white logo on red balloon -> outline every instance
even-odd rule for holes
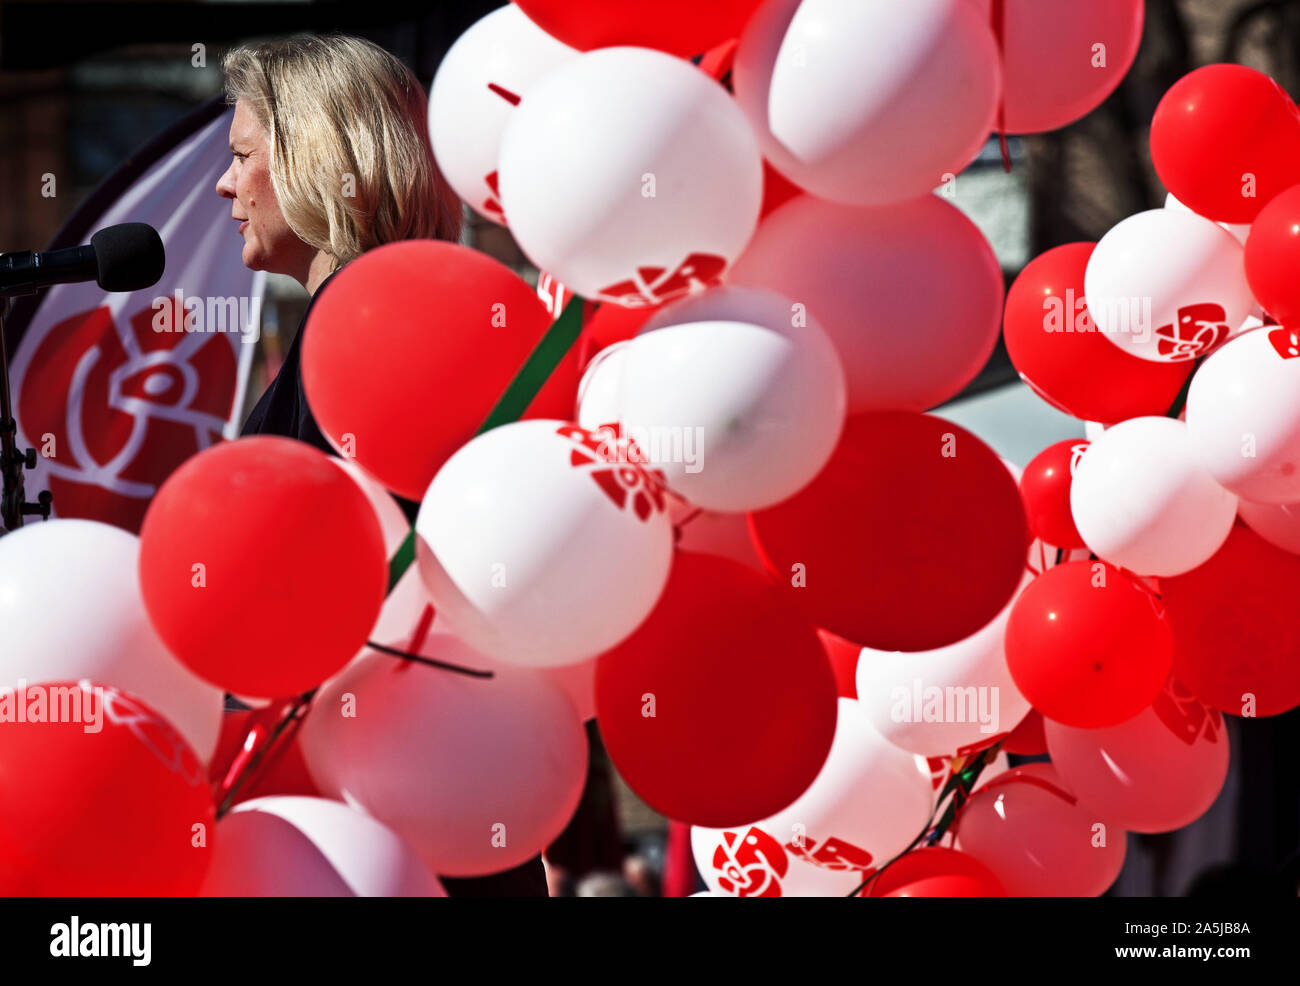
[[[192,788],[203,782],[205,775],[203,766],[188,743],[170,723],[148,711],[121,692],[105,688],[103,694],[103,706],[106,717],[115,725],[124,726],[171,772],[179,774]]]
[[[1208,743],[1216,743],[1223,725],[1221,713],[1204,705],[1184,686],[1171,677],[1163,690],[1153,703],[1152,710],[1166,727],[1183,742],[1190,746],[1203,737]]]
[[[788,873],[792,856],[797,861],[831,871],[857,871],[865,878],[875,869],[870,853],[843,840],[831,837],[818,843],[814,840],[805,839],[802,844],[792,841],[783,846],[772,836],[755,826],[742,833],[723,831],[721,841],[713,853],[712,864],[719,874],[718,885],[724,892],[740,897],[782,897],[781,881]]]

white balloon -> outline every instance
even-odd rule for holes
[[[580,295],[638,308],[686,294],[694,284],[713,284],[748,241],[756,226],[762,199],[762,163],[756,140],[739,109],[723,88],[688,62],[659,51],[633,47],[609,47],[584,53],[566,62],[538,82],[512,114],[502,138],[499,167],[501,197],[513,235],[530,259]]]
[[[1208,560],[1225,541],[1234,523],[1238,498],[1221,486],[1199,462],[1185,423],[1170,418],[1149,416],[1130,419],[1111,427],[1089,445],[1076,468],[1070,491],[1070,505],[1075,524],[1087,547],[1104,560],[1143,576],[1171,576],[1187,572]]]
[[[722,286],[674,304],[656,316],[616,357],[618,425],[640,451],[647,469],[656,470],[670,490],[695,505],[718,512],[740,513],[769,507],[795,494],[822,469],[838,442],[845,418],[845,382],[835,349],[819,325],[787,299],[768,292]]]
[[[906,751],[927,756],[953,753],[971,745],[984,743],[1001,733],[1010,733],[1031,707],[1015,685],[1007,666],[1003,642],[1014,598],[993,620],[968,638],[948,646],[924,652],[886,652],[864,647],[857,662],[856,681],[858,700],[874,726],[887,740]]]
[[[417,552],[421,575],[437,610],[454,633],[476,649],[502,662],[527,666],[554,666],[592,659],[630,635],[653,608],[666,582],[674,544],[663,491],[610,435],[588,432],[573,423],[541,419],[514,423],[495,428],[466,444],[440,469],[427,492],[417,520]]]
[[[834,741],[824,766],[809,788],[785,810],[752,825],[730,829],[691,828],[692,847],[697,867],[712,892],[729,896],[845,896],[865,879],[865,873],[894,857],[913,841],[929,818],[933,800],[929,776],[918,771],[913,756],[890,744],[874,729],[857,701],[840,697]]]
[[[594,431],[606,425],[616,424],[619,419],[619,387],[623,373],[623,363],[631,340],[622,340],[600,350],[587,365],[577,391],[577,421],[582,427]]]
[[[458,195],[483,217],[502,224],[503,220],[497,187],[498,156],[504,129],[516,105],[544,75],[579,53],[542,30],[512,2],[481,18],[458,38],[439,64],[428,99],[429,136],[439,168]]]
[[[144,607],[138,579],[139,540],[134,535],[107,524],[82,519],[58,519],[22,527],[0,539],[0,688],[15,687],[21,679],[28,683],[87,680],[122,690],[144,701],[179,730],[205,765],[215,753],[223,716],[224,693],[193,674],[169,652],[152,627]]]
[[[254,799],[237,805],[217,825],[211,864],[200,895],[207,897],[439,897],[447,896],[440,882],[409,845],[385,825],[362,812],[337,801],[302,796],[273,796]]]
[[[1234,236],[1243,247],[1250,230],[1250,224],[1233,224],[1220,222],[1219,225]],[[1179,200],[1171,193],[1167,193],[1164,208],[1181,212],[1195,214],[1192,210]]]
[[[1002,78],[996,45],[987,22],[968,0],[854,0],[768,0],[751,18],[739,41],[734,68],[736,98],[758,135],[764,156],[790,180],[822,198],[853,204],[879,204],[900,201],[927,193],[962,170],[979,152],[993,127]]]
[[[1300,501],[1300,331],[1268,325],[1248,332],[1228,343],[1203,364],[1193,376],[1186,405],[1188,431],[1202,463],[1221,484],[1246,499],[1262,503],[1286,504]]]
[[[514,868],[542,850],[561,833],[575,811],[585,783],[588,760],[586,734],[570,701],[554,683],[535,671],[499,670],[487,680],[375,653],[359,658],[321,690],[302,726],[300,744],[310,774],[322,793],[362,809],[392,828],[412,846],[435,873],[446,876],[484,875]],[[420,649],[421,655],[465,667],[481,668],[473,651],[456,638],[435,634]]]
[[[1240,498],[1237,511],[1244,523],[1263,539],[1278,548],[1293,554],[1300,554],[1300,503],[1284,504],[1262,504]]]
[[[1096,327],[1110,341],[1132,355],[1155,362],[1189,361],[1210,352],[1241,326],[1256,304],[1246,279],[1242,246],[1232,235],[1212,221],[1188,212],[1155,208],[1126,218],[1105,234],[1089,258],[1085,274],[1085,294],[1089,313]]]
[[[847,410],[849,415],[878,410],[928,410],[954,397],[984,367],[1000,336],[1004,297],[1002,272],[988,240],[960,210],[936,195],[924,195],[904,203],[880,207],[848,207],[802,195],[785,203],[765,218],[752,242],[727,277],[730,284],[772,291],[797,303],[826,330],[839,356],[847,382]]]

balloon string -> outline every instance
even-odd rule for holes
[[[992,30],[996,40],[1002,72],[1002,88],[999,94],[996,119],[996,125],[1004,172],[1011,173],[1012,165],[1005,129],[1005,0],[991,0],[990,10]]]
[[[367,646],[372,649],[383,654],[400,658],[404,661],[418,663],[472,677],[487,679],[494,678],[494,672],[490,671],[473,669],[376,643],[368,640]]]
[[[697,507],[673,526],[674,540],[675,543],[681,540],[683,528],[702,513],[704,509]]]
[[[960,767],[954,764],[948,779],[937,797],[926,824],[921,831],[904,850],[875,870],[846,896],[852,897],[859,896],[885,871],[924,842],[934,845],[950,832],[955,836],[955,821],[961,808],[970,797],[975,783],[984,769],[993,762],[1005,741],[1005,737],[976,753],[970,763],[962,758]],[[940,806],[951,796],[951,800],[937,824],[934,821]]]
[[[253,778],[261,775],[263,767],[269,767],[275,758],[286,748],[300,724],[317,690],[313,690],[291,701],[286,714],[282,705],[280,713],[282,717],[259,750],[258,744],[265,731],[265,723],[261,721],[254,723],[245,739],[243,747],[228,771],[217,793],[219,802],[215,817],[219,820],[228,812],[240,790]]]

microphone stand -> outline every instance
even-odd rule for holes
[[[11,298],[7,295],[0,295],[0,475],[2,479],[0,483],[0,536],[21,526],[25,516],[36,515],[48,520],[52,501],[52,494],[48,491],[39,492],[36,503],[26,501],[23,469],[35,469],[37,462],[36,450],[30,447],[21,453],[17,446],[17,424],[13,414],[8,372],[7,353],[4,335],[4,319],[10,314]]]

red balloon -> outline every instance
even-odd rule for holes
[[[1006,896],[1001,882],[987,866],[963,852],[938,846],[931,846],[908,852],[887,867],[869,886],[865,895],[875,897],[935,897],[972,896],[995,897]]]
[[[1001,30],[1003,93],[999,119],[1005,132],[1012,134],[1040,133],[1057,129],[1084,117],[1102,103],[1118,86],[1134,61],[1142,35],[1144,0],[1087,0],[1083,2],[1044,2],[1040,0],[1001,0],[1001,25],[992,14],[993,0],[977,0],[989,15],[994,32]],[[1105,46],[1105,59],[1099,63],[1096,56],[1098,43]]]
[[[362,488],[318,449],[286,437],[255,436],[219,444],[186,461],[159,489],[146,514],[141,533],[139,569],[143,599],[153,625],[171,652],[199,676],[235,694],[266,697],[295,695],[317,686],[356,655],[376,623],[386,590],[387,564],[380,526]]]
[[[1158,363],[1131,356],[1097,332],[1085,305],[1084,272],[1096,243],[1082,242],[1056,247],[1041,254],[1025,266],[1008,291],[1003,322],[1004,339],[1009,356],[1023,381],[1048,403],[1073,417],[1110,424],[1138,416],[1166,414],[1193,369],[1189,363]]]
[[[1284,190],[1300,182],[1300,113],[1290,98],[1271,77],[1243,65],[1217,64],[1199,68],[1182,77],[1167,91],[1156,108],[1151,124],[1150,145],[1154,167],[1167,190],[1194,212],[1214,221],[1241,224],[1252,223],[1262,208]]]
[[[591,357],[603,349],[619,342],[629,340],[636,336],[647,321],[661,310],[662,306],[631,308],[612,303],[601,303],[585,324],[582,332],[589,339],[588,348]]]
[[[203,764],[178,731],[142,701],[114,689],[89,683],[62,682],[30,686],[14,692],[4,701],[24,704],[24,722],[11,715],[0,722],[0,873],[0,893],[9,896],[181,896],[196,894],[208,868],[216,815]],[[41,721],[33,721],[37,701],[42,703]]]
[[[693,56],[738,35],[761,0],[710,0],[706,4],[693,0],[627,0],[613,4],[607,0],[516,0],[517,6],[546,32],[573,47],[583,51],[618,45],[632,45],[658,49],[682,56]]]
[[[1064,784],[1052,764],[1038,762],[1015,767],[990,779],[963,805],[950,831],[956,834],[958,848],[992,869],[1010,896],[1098,896],[1119,876],[1126,855],[1127,837],[1121,826],[1084,805]]]
[[[595,684],[597,724],[614,766],[636,793],[661,814],[710,829],[749,824],[767,817],[791,804],[817,776],[829,752],[837,717],[836,681],[816,634],[764,578],[741,564],[717,556],[678,552],[666,587],[655,609],[633,635],[598,659]]]
[[[1204,704],[1230,714],[1276,715],[1300,705],[1300,609],[1295,600],[1300,580],[1300,557],[1283,551],[1263,540],[1239,520],[1218,552],[1204,564],[1182,575],[1161,579],[1162,594],[1177,645],[1173,674]]]
[[[535,291],[504,264],[469,248],[435,240],[408,240],[377,247],[348,264],[318,296],[308,316],[302,348],[302,378],[308,401],[322,431],[391,491],[419,502],[438,469],[460,447],[472,438],[552,321]],[[569,372],[550,379],[530,405],[524,417],[570,418],[576,394],[576,360]]]
[[[1296,273],[1300,268],[1300,185],[1296,185],[1279,194],[1261,210],[1251,227],[1245,245],[1245,265],[1247,277],[1255,298],[1271,316],[1283,324],[1292,325],[1300,321],[1300,279]]]
[[[939,417],[893,410],[850,416],[832,459],[809,485],[787,501],[749,516],[759,556],[789,599],[804,610],[811,622],[856,643],[880,650],[916,651],[934,649],[966,638],[992,620],[1011,598],[1023,575],[1029,535],[1016,482],[996,454],[970,432]]]
[[[1150,590],[1114,567],[1102,562],[1080,560],[1057,565],[1032,581],[1018,597],[1010,613],[1005,640],[1006,660],[1014,682],[1026,699],[1046,718],[1080,728],[1098,728],[1115,725],[1133,717],[1151,704],[1163,688],[1173,662],[1174,642],[1168,619],[1160,602]]]
[[[1043,714],[1032,708],[1027,714],[1003,742],[1002,751],[1011,754],[1025,756],[1045,755],[1047,751]]]
[[[1074,523],[1070,506],[1070,489],[1075,465],[1079,457],[1090,443],[1080,439],[1068,439],[1049,446],[1032,459],[1025,468],[1020,479],[1020,487],[1031,532],[1050,546],[1060,548],[1084,548],[1085,544]]]
[[[817,634],[829,659],[836,682],[838,696],[857,700],[856,670],[862,647],[825,630],[818,630]]]

